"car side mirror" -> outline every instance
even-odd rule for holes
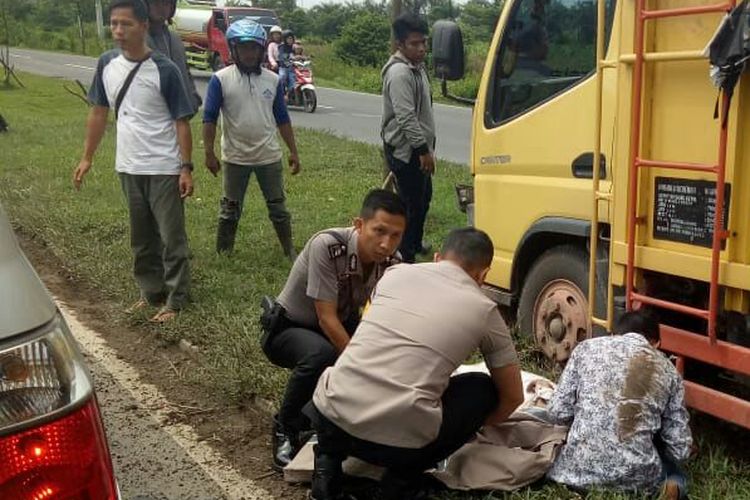
[[[433,27],[432,50],[432,55],[434,66],[435,76],[440,79],[453,81],[463,79],[465,68],[464,48],[461,30],[455,22],[447,20],[438,20]]]

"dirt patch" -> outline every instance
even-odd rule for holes
[[[220,453],[239,471],[278,498],[296,500],[306,499],[306,487],[290,486],[282,480],[281,475],[272,471],[270,456],[270,414],[259,404],[236,405],[228,403],[205,388],[187,379],[184,374],[199,368],[200,360],[180,349],[178,345],[167,343],[153,333],[118,320],[122,316],[114,305],[102,300],[102,295],[89,285],[71,274],[46,246],[44,242],[17,228],[17,237],[27,256],[50,291],[76,312],[80,321],[103,336],[119,357],[136,368],[143,380],[157,387],[176,408],[185,409],[173,413],[174,421],[191,425],[198,435]]]

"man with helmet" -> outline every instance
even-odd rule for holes
[[[279,46],[282,41],[282,29],[277,25],[275,25],[270,28],[269,32],[270,40],[267,49],[268,68],[277,73],[279,66],[278,61],[279,53],[278,55]]]
[[[176,0],[146,0],[149,14],[149,32],[147,38],[147,43],[150,48],[163,54],[175,63],[179,70],[186,89],[194,105],[194,114],[202,103],[200,95],[197,91],[193,80],[188,68],[184,46],[179,36],[167,27],[176,13]]]
[[[295,38],[294,33],[290,30],[284,30],[282,34],[282,42],[278,48],[278,57],[279,75],[284,88],[285,92],[289,92],[294,89],[296,82],[292,65],[292,58],[294,54],[293,48],[295,43]]]
[[[223,180],[224,194],[221,200],[216,249],[218,253],[229,253],[233,248],[246,190],[250,177],[255,174],[267,205],[269,215],[286,256],[293,261],[296,255],[292,239],[291,216],[286,208],[283,182],[282,153],[276,134],[277,128],[289,150],[289,164],[292,175],[298,174],[300,167],[294,134],[284,100],[282,86],[277,75],[262,66],[266,43],[266,33],[262,26],[246,18],[231,23],[225,34],[234,64],[215,73],[209,81],[204,109],[203,128],[206,167],[216,176],[222,167],[214,151],[216,124],[221,114],[221,154],[224,165]]]

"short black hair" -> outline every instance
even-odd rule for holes
[[[394,37],[397,41],[402,42],[407,39],[410,33],[419,33],[427,36],[429,33],[428,23],[421,17],[411,12],[400,14],[393,22],[392,27]]]
[[[655,313],[649,309],[643,309],[635,311],[630,311],[623,314],[615,323],[613,331],[614,335],[622,335],[628,333],[638,333],[642,335],[651,342],[658,342],[660,339],[659,322]]]
[[[390,191],[382,189],[374,189],[369,192],[364,199],[360,212],[360,217],[365,220],[372,219],[378,210],[382,210],[392,215],[402,216],[406,219],[406,208],[403,202],[398,195]]]
[[[113,0],[109,8],[110,17],[113,9],[126,8],[130,8],[132,11],[135,18],[140,21],[144,22],[149,20],[149,10],[144,0]]]
[[[488,268],[491,264],[494,253],[494,246],[491,239],[484,231],[471,227],[465,227],[463,228],[453,229],[446,238],[441,249],[441,253],[444,257],[451,255],[454,259],[458,260],[464,269],[473,270],[482,270]]]

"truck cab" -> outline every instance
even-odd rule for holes
[[[688,405],[750,428],[750,412],[746,384],[750,370],[750,220],[746,215],[750,201],[750,160],[740,138],[750,115],[747,75],[742,77],[730,102],[711,83],[705,51],[721,21],[734,4],[710,4],[703,0],[639,0],[631,2],[572,0],[510,0],[504,3],[487,55],[473,114],[470,166],[473,176],[473,224],[489,233],[495,245],[493,265],[487,280],[497,300],[514,314],[519,334],[530,336],[545,356],[564,363],[577,342],[608,331],[618,310],[650,307],[661,317],[662,348],[675,358],[685,377]],[[436,75],[455,78],[462,74],[463,52],[460,32],[449,23],[440,22],[432,36]]]
[[[216,71],[232,63],[231,56],[225,37],[226,30],[234,21],[244,18],[250,19],[262,25],[267,32],[280,22],[275,12],[271,9],[237,6],[217,7],[202,5],[191,5],[185,7],[181,6],[177,9],[174,21],[177,31],[185,45],[188,65],[197,69]]]

